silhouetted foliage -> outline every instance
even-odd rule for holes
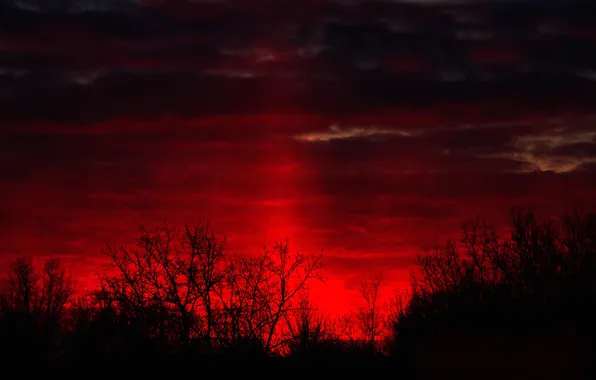
[[[321,279],[322,256],[291,252],[287,239],[255,255],[231,254],[225,250],[225,239],[214,234],[206,224],[176,228],[165,224],[151,231],[142,227],[135,246],[105,248],[110,265],[100,276],[98,288],[74,299],[74,283],[57,260],[49,260],[38,269],[29,257],[19,257],[12,262],[0,291],[0,336],[6,360],[26,360],[53,368],[104,371],[133,371],[138,377],[142,371],[216,370],[227,376],[248,376],[267,367],[276,377],[283,373],[305,376],[329,369],[329,375],[342,376],[389,370],[409,378],[575,378],[591,369],[589,362],[594,358],[596,282],[596,215],[574,212],[559,219],[539,220],[530,212],[515,209],[507,236],[501,237],[489,225],[478,220],[464,226],[461,237],[418,255],[410,293],[396,293],[389,305],[380,301],[381,275],[364,277],[360,285],[361,307],[337,319],[320,313],[308,299],[308,284]]]
[[[306,357],[310,359],[321,356],[325,357],[332,353],[332,351],[338,347],[340,342],[336,321],[332,320],[329,316],[323,315],[311,304],[306,295],[304,295],[295,309],[284,318],[287,325],[287,333],[286,343],[289,355],[302,358]]]
[[[357,315],[358,324],[364,341],[369,346],[374,347],[382,333],[384,327],[382,321],[383,316],[379,303],[379,290],[382,282],[382,278],[380,274],[366,277],[361,281],[360,292],[365,304],[359,311]]]
[[[105,251],[112,263],[110,271],[102,276],[101,289],[93,295],[96,300],[107,304],[147,339],[156,340],[176,350],[187,349],[209,352],[213,350],[263,354],[280,351],[284,342],[281,331],[281,322],[294,310],[296,297],[306,289],[309,281],[320,279],[321,255],[306,255],[290,252],[289,241],[276,243],[272,250],[265,250],[258,256],[228,255],[224,250],[225,241],[214,234],[206,224],[178,229],[165,225],[152,232],[143,228],[135,248],[109,248]]]
[[[506,376],[522,366],[528,371],[520,375],[529,377],[537,374],[538,367],[548,368],[553,376],[561,375],[557,370],[580,370],[579,355],[572,355],[563,363],[543,362],[549,355],[559,357],[584,347],[592,350],[594,334],[592,305],[596,299],[596,268],[594,264],[596,245],[596,215],[567,214],[560,220],[538,220],[530,211],[514,210],[509,238],[500,239],[489,225],[477,221],[464,227],[460,245],[450,239],[445,245],[418,256],[418,273],[413,273],[412,296],[406,307],[402,307],[396,320],[393,352],[406,363],[413,365],[419,371],[431,373],[435,371],[460,376],[471,373],[475,363],[484,368],[495,367],[489,376]],[[437,359],[437,355],[450,359],[451,363]],[[476,357],[481,351],[484,355],[482,361]],[[448,373],[455,368],[459,373]],[[485,357],[495,357],[492,362]],[[454,359],[456,352],[460,357]]]
[[[59,261],[55,259],[47,260],[41,270],[36,270],[31,257],[18,257],[10,265],[8,277],[0,290],[0,336],[5,347],[10,349],[5,351],[9,357],[27,354],[42,359],[49,359],[52,352],[51,348],[56,347],[58,335],[61,331],[61,324],[65,305],[73,294],[74,286],[70,276],[66,274]]]

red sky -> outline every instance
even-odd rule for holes
[[[299,7],[260,7],[254,2],[159,2],[151,5],[125,0],[101,6],[95,1],[49,6],[51,2],[23,1],[2,6],[0,52],[0,263],[22,254],[64,259],[82,286],[91,286],[104,261],[100,251],[105,244],[133,244],[140,224],[210,222],[215,232],[227,237],[229,251],[251,253],[288,236],[295,250],[325,253],[327,284],[312,290],[321,306],[333,312],[346,310],[362,276],[383,271],[387,290],[407,283],[415,252],[457,235],[463,222],[479,216],[499,227],[506,223],[511,206],[527,206],[546,216],[574,206],[593,207],[596,184],[596,116],[593,112],[596,92],[596,61],[592,25],[580,10],[540,7],[530,0],[502,8],[476,1],[467,6],[423,6],[385,1],[362,1],[349,5],[332,2],[308,2]]]

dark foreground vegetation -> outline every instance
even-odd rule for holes
[[[509,235],[500,237],[488,225],[478,221],[465,226],[461,238],[419,255],[409,294],[398,294],[390,304],[381,304],[377,298],[382,277],[366,277],[361,284],[362,306],[355,313],[338,318],[322,315],[308,302],[308,286],[321,279],[322,256],[293,253],[285,241],[257,256],[227,254],[224,241],[204,225],[175,228],[164,226],[150,231],[142,228],[136,247],[106,248],[111,266],[101,275],[98,288],[82,297],[74,297],[74,283],[57,260],[49,260],[40,269],[27,257],[17,258],[8,269],[0,300],[0,341],[5,371],[12,366],[23,376],[40,372],[82,376],[152,376],[235,377],[353,376],[443,379],[447,378],[502,379],[559,378],[563,379],[588,378],[593,366],[596,332],[596,214],[571,213],[555,220],[537,220],[531,212],[513,211]]]

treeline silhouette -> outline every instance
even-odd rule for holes
[[[126,370],[135,374],[184,371],[214,371],[223,376],[257,374],[277,377],[316,374],[355,375],[358,370],[370,376],[392,376],[410,378],[581,378],[590,374],[594,357],[596,282],[596,215],[573,212],[556,219],[539,220],[529,211],[513,210],[509,231],[503,238],[481,220],[465,225],[460,239],[447,241],[444,245],[418,255],[409,293],[396,292],[391,301],[384,303],[378,299],[383,277],[375,275],[363,278],[360,289],[363,304],[354,312],[337,318],[321,314],[308,299],[309,285],[322,279],[323,256],[292,252],[288,241],[279,242],[259,255],[230,254],[225,248],[225,239],[214,234],[206,223],[179,228],[164,225],[150,231],[142,226],[135,246],[105,248],[110,265],[100,276],[97,289],[75,298],[75,284],[58,260],[50,259],[39,269],[28,256],[12,261],[0,293],[0,340],[5,363],[26,363],[30,372],[37,369],[62,371],[77,370],[109,374]]]

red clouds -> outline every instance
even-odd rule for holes
[[[337,287],[345,279],[348,291],[359,276],[372,271],[386,271],[388,285],[404,284],[415,252],[458,234],[461,223],[479,215],[498,225],[505,222],[511,206],[532,206],[543,212],[559,212],[563,207],[578,204],[589,205],[596,186],[589,165],[561,172],[529,172],[525,169],[535,155],[554,163],[581,158],[588,165],[593,160],[591,118],[575,119],[573,126],[564,120],[532,119],[489,124],[456,122],[445,117],[443,123],[427,122],[388,124],[390,118],[370,115],[370,124],[362,125],[367,115],[346,117],[332,129],[325,125],[331,117],[303,114],[267,114],[250,116],[226,116],[201,119],[165,118],[156,121],[112,120],[92,125],[65,128],[56,123],[7,132],[10,144],[3,157],[3,218],[2,249],[5,259],[16,254],[54,255],[65,258],[76,273],[89,282],[104,243],[132,244],[139,224],[190,223],[200,220],[210,221],[217,232],[228,237],[228,248],[233,251],[252,252],[288,236],[295,248],[311,252],[324,249],[327,259],[326,273]],[[538,152],[527,141],[552,141]],[[583,149],[576,154],[564,148],[581,142]],[[306,140],[297,138],[304,135],[334,137]],[[395,117],[417,121],[415,113]],[[384,126],[371,127],[384,120]],[[470,116],[479,111],[471,108]]]

